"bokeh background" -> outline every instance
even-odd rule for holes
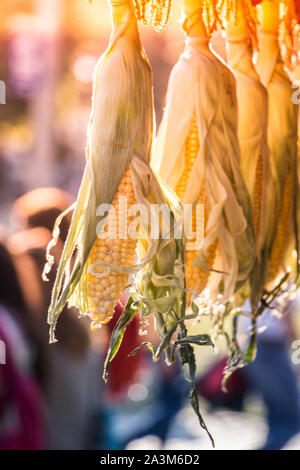
[[[93,0],[92,5],[83,0],[0,0],[0,79],[6,83],[6,103],[0,105],[0,336],[6,347],[5,364],[0,364],[0,449],[211,449],[210,442],[187,403],[188,386],[177,366],[167,367],[162,360],[154,366],[146,351],[128,359],[127,354],[138,344],[139,322],[134,322],[127,332],[119,356],[113,361],[109,383],[105,385],[101,378],[105,349],[113,325],[109,324],[96,333],[91,333],[87,322],[78,318],[76,312],[66,309],[58,324],[58,343],[49,346],[46,318],[53,279],[47,284],[42,283],[41,278],[46,248],[56,216],[73,202],[78,190],[84,165],[86,132],[90,109],[93,72],[97,60],[107,45],[110,32],[109,9],[105,0]],[[237,373],[230,382],[227,395],[220,388],[224,360],[222,342],[214,350],[197,350],[198,386],[204,416],[219,449],[300,448],[299,375],[300,354],[295,354],[300,336],[298,299],[285,313],[267,316],[261,328],[258,357],[254,365]],[[156,123],[161,120],[169,74],[184,47],[184,37],[180,30],[180,10],[175,4],[169,29],[159,35],[141,24],[142,40],[153,71]],[[214,47],[224,57],[224,42],[220,34],[214,38]],[[66,220],[55,255],[57,261],[68,228]],[[208,332],[209,324],[203,321],[196,325],[190,324],[190,330]],[[151,323],[146,332],[153,339]],[[265,325],[271,325],[266,334]]]

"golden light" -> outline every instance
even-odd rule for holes
[[[92,82],[94,70],[98,59],[94,56],[90,54],[86,54],[81,56],[77,58],[73,66],[73,72],[75,76],[78,81],[84,84],[88,84]]]

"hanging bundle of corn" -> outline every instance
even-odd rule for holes
[[[114,28],[108,48],[98,63],[95,74],[92,112],[88,131],[87,160],[82,182],[76,204],[69,209],[74,211],[71,225],[64,249],[57,275],[49,315],[51,326],[51,339],[54,339],[54,328],[56,320],[66,301],[77,306],[82,314],[91,316],[94,328],[108,321],[112,315],[121,293],[128,283],[129,275],[135,273],[153,257],[153,253],[159,251],[161,234],[150,244],[146,259],[139,266],[134,266],[135,251],[139,234],[139,226],[144,225],[145,234],[148,227],[148,212],[136,225],[137,209],[134,204],[143,204],[150,213],[151,201],[160,204],[165,202],[162,192],[148,164],[152,140],[153,124],[151,71],[141,46],[135,18],[130,5],[123,2],[120,6],[114,6],[112,10]],[[54,239],[48,249],[48,263],[45,268],[45,277],[51,266],[51,259],[50,251],[57,239],[60,222],[65,213],[58,218],[54,232]],[[130,233],[130,226],[135,223],[136,233]]]
[[[262,81],[268,91],[269,97],[269,107],[268,140],[271,158],[271,168],[275,184],[275,206],[272,239],[272,243],[267,284],[268,289],[274,289],[292,268],[298,277],[299,265],[298,226],[297,221],[298,203],[297,160],[297,106],[294,102],[293,97],[294,89],[284,69],[279,47],[278,34],[280,22],[280,7],[286,6],[286,2],[264,0],[257,8],[260,22],[259,33],[259,51],[256,55],[255,65]],[[294,262],[292,267],[287,265],[287,259]],[[291,283],[293,280],[290,275]]]
[[[274,210],[274,188],[270,165],[270,158],[267,140],[268,110],[268,94],[266,89],[262,84],[253,64],[252,58],[254,49],[257,45],[257,27],[256,10],[250,1],[240,0],[225,0],[219,3],[223,7],[220,12],[226,32],[226,40],[227,60],[233,71],[236,78],[238,109],[238,134],[241,150],[241,172],[251,198],[256,249],[256,260],[249,276],[249,281],[237,293],[234,297],[233,304],[236,310],[234,311],[231,344],[232,344],[231,353],[225,372],[226,380],[234,370],[255,357],[255,342],[257,317],[261,311],[268,266]],[[244,355],[238,345],[237,334],[238,312],[243,315],[249,309],[252,325],[250,332],[249,347]]]
[[[237,318],[234,319],[233,340],[234,345],[225,376],[225,382],[232,371],[255,357],[255,348],[256,324],[259,316],[267,306],[276,307],[282,304],[283,299],[287,299],[286,289],[294,290],[293,281],[289,287],[286,282],[287,278],[283,264],[293,252],[292,238],[297,247],[297,224],[296,215],[297,193],[296,179],[291,179],[296,167],[295,152],[295,112],[292,101],[292,88],[284,71],[280,58],[278,39],[279,20],[284,18],[278,2],[258,2],[258,15],[260,27],[263,31],[259,33],[258,68],[261,80],[269,93],[267,98],[265,90],[253,69],[251,52],[245,38],[248,29],[245,15],[240,21],[227,24],[228,43],[227,45],[229,61],[236,74],[239,106],[239,133],[242,155],[241,168],[252,199],[257,252],[257,261],[254,269],[249,278],[251,290],[252,323],[249,345],[245,355],[241,351],[236,340],[237,332]],[[245,290],[239,293],[245,300]],[[254,130],[260,139],[256,141]],[[270,154],[266,144],[270,144]],[[252,162],[256,162],[256,166],[252,168]],[[251,179],[251,171],[255,178]],[[274,47],[273,55],[271,43]]]
[[[185,259],[187,292],[201,294],[197,301],[202,305],[207,304],[213,305],[226,302],[246,281],[253,267],[255,256],[255,251],[250,198],[240,171],[240,150],[237,135],[237,109],[235,80],[230,70],[213,52],[209,46],[209,35],[204,13],[205,2],[192,0],[187,0],[183,2],[185,18],[183,28],[186,34],[186,48],[171,74],[168,89],[167,102],[163,118],[154,147],[151,165],[177,193],[184,205],[192,205],[193,209],[192,221],[186,228],[194,230],[185,230]],[[216,10],[216,2],[211,2],[211,16]],[[202,235],[204,221],[204,235],[194,243],[198,234]],[[197,221],[197,209],[199,205],[203,209],[198,212],[199,216]]]
[[[268,111],[268,94],[266,89],[262,84],[253,64],[251,46],[249,41],[252,22],[248,23],[248,17],[244,0],[234,0],[235,11],[226,14],[226,41],[228,62],[233,70],[236,77],[238,105],[239,110],[238,117],[238,133],[241,149],[241,170],[250,195],[252,206],[257,258],[262,270],[261,276],[258,280],[256,271],[255,282],[259,285],[261,290],[264,284],[268,262],[268,255],[270,248],[270,233],[273,223],[272,219],[274,212],[274,197],[267,139]],[[233,3],[228,0],[225,5]],[[254,7],[247,5],[248,10]]]
[[[206,334],[188,338],[185,326],[185,287],[182,236],[179,225],[181,221],[181,208],[177,198],[162,182],[158,182],[148,163],[152,144],[153,114],[151,71],[141,44],[135,17],[131,3],[123,0],[111,0],[113,29],[109,45],[99,62],[95,71],[92,110],[88,134],[86,167],[76,203],[68,211],[74,209],[72,220],[55,281],[49,313],[51,341],[55,341],[54,333],[55,325],[65,303],[77,307],[81,314],[91,317],[93,329],[110,320],[122,292],[130,284],[129,298],[112,333],[104,369],[104,378],[107,378],[109,364],[116,354],[121,343],[126,327],[139,312],[146,324],[148,315],[154,315],[156,330],[162,341],[156,351],[153,345],[147,343],[156,361],[164,350],[169,363],[175,361],[175,351],[178,350],[182,365],[189,368],[191,384],[190,400],[202,427],[207,429],[199,412],[195,378],[196,367],[192,344],[211,345],[210,339]],[[45,278],[52,265],[51,250],[57,241],[60,222],[66,213],[62,213],[55,224],[53,241],[48,245],[48,262],[44,271]],[[172,341],[177,330],[177,341]]]

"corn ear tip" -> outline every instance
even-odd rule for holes
[[[50,328],[50,334],[49,343],[52,344],[56,343],[58,342],[55,336],[54,328],[52,325]]]
[[[49,278],[47,276],[48,273],[44,270],[42,274],[42,280],[45,282],[49,282]]]
[[[108,373],[109,363],[107,359],[104,366],[104,369],[102,377],[104,382],[107,383],[108,379]]]
[[[226,378],[224,378],[222,382],[222,386],[221,389],[223,393],[228,393],[227,382]]]

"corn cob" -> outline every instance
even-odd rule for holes
[[[268,213],[272,215],[272,201],[273,195],[269,167],[269,152],[267,143],[268,97],[266,89],[262,84],[253,64],[253,52],[257,45],[257,24],[256,11],[249,0],[224,0],[224,7],[222,17],[226,31],[226,43],[227,59],[236,77],[238,108],[238,135],[241,148],[241,171],[251,199],[253,222],[256,250],[256,258],[252,270],[249,274],[249,280],[234,294],[233,303],[242,313],[246,301],[247,309],[251,308],[251,317],[252,327],[245,355],[238,346],[237,329],[238,316],[236,312],[232,317],[232,333],[230,348],[230,356],[225,371],[225,381],[237,369],[255,358],[256,347],[255,342],[257,313],[264,290],[270,238],[269,232],[272,227]]]
[[[249,195],[242,178],[239,166],[240,151],[236,131],[236,98],[235,81],[230,70],[209,50],[209,26],[217,21],[203,21],[206,2],[197,3],[192,0],[184,0],[185,20],[182,24],[187,36],[186,50],[171,73],[168,90],[167,103],[152,155],[152,166],[178,194],[184,204],[192,204],[195,208],[198,202],[204,203],[205,235],[196,253],[185,252],[187,280],[188,288],[194,276],[198,278],[196,291],[202,291],[205,286],[209,296],[207,300],[212,306],[223,295],[223,300],[227,299],[245,282],[254,260],[253,242],[254,238]]]
[[[132,239],[126,234],[120,233],[122,228],[129,224],[134,220],[134,216],[128,216],[126,221],[126,213],[120,202],[120,197],[126,197],[127,203],[129,207],[137,203],[134,192],[130,170],[126,170],[114,198],[112,205],[112,209],[108,214],[107,226],[110,229],[106,232],[102,230],[92,248],[88,261],[88,268],[95,265],[95,273],[99,274],[104,271],[105,274],[105,269],[97,266],[101,262],[108,263],[127,268],[133,265],[137,243],[137,240]],[[88,308],[94,325],[107,323],[112,318],[112,314],[129,279],[129,274],[120,272],[111,272],[99,278],[90,272],[88,272],[87,280]],[[117,235],[116,239],[111,237]]]
[[[291,227],[292,223],[293,207],[293,183],[291,166],[290,164],[286,175],[282,200],[282,206],[280,212],[280,216],[277,227],[275,239],[273,245],[269,264],[268,283],[272,283],[277,276],[285,269],[284,265],[284,261],[287,251],[291,244],[291,237],[292,231]]]
[[[192,291],[187,293],[187,302],[189,306],[193,292],[201,293],[205,287],[210,274],[209,268],[212,269],[216,253],[217,241],[208,248],[208,255],[205,260],[205,263],[208,269],[202,269],[194,265],[194,263],[197,258],[198,254],[197,250],[185,250],[185,261],[186,283],[187,290]],[[176,192],[179,198],[183,201],[185,197],[187,185],[188,181],[199,151],[200,146],[199,141],[197,123],[196,117],[194,115],[192,122],[191,129],[185,143],[185,161],[184,170],[176,188]],[[205,182],[204,180],[202,190],[197,205],[202,204],[204,207],[204,227],[207,224],[208,218],[207,208],[205,204]],[[196,221],[196,209],[194,209],[192,213],[192,232],[195,233],[196,228],[201,226],[201,221]],[[196,236],[192,241],[190,242],[195,242]]]
[[[293,102],[292,96],[293,90],[290,80],[284,70],[278,42],[280,21],[288,21],[289,2],[281,1],[272,2],[264,0],[258,8],[259,18],[261,22],[259,36],[260,50],[257,55],[256,66],[258,72],[269,93],[269,109],[268,140],[271,152],[271,165],[275,188],[274,194],[275,202],[274,218],[272,230],[269,271],[267,282],[267,287],[272,290],[275,286],[275,282],[286,272],[286,259],[292,260],[292,251],[296,248],[297,253],[295,270],[298,274],[298,266],[299,248],[297,218],[297,145],[297,108]]]
[[[110,0],[114,7],[112,16],[114,29],[108,49],[102,57],[95,75],[92,116],[88,133],[87,162],[69,233],[65,244],[56,279],[49,311],[50,335],[51,342],[55,341],[54,332],[56,322],[65,302],[77,306],[82,314],[91,317],[93,329],[109,319],[115,302],[128,280],[128,275],[135,274],[135,278],[132,282],[129,298],[112,333],[105,363],[103,377],[107,379],[108,367],[118,350],[127,327],[134,317],[140,313],[145,322],[148,315],[153,315],[155,319],[155,328],[162,341],[156,350],[150,342],[146,343],[156,361],[165,350],[168,364],[174,362],[177,347],[182,366],[189,368],[190,400],[202,428],[207,429],[200,414],[196,388],[196,364],[192,344],[212,345],[208,334],[188,338],[185,323],[185,301],[182,239],[174,237],[175,225],[181,216],[181,208],[176,196],[163,184],[159,184],[148,164],[152,140],[153,110],[151,72],[141,45],[130,2],[126,3],[122,0]],[[129,201],[143,205],[148,215],[156,210],[156,206],[164,206],[162,217],[158,219],[158,236],[151,240],[149,236],[149,220],[142,217],[139,221],[138,263],[132,266],[135,242],[107,242],[103,215],[98,214],[99,207],[110,205],[107,218],[109,235],[122,226],[123,213],[118,210],[120,205],[117,197],[125,192],[129,195]],[[48,265],[45,270],[46,275],[51,265],[50,250],[57,237],[62,214],[57,221],[54,230],[54,240],[48,250]],[[171,345],[171,339],[177,331],[177,342]],[[118,215],[114,221],[114,208]],[[167,221],[166,212],[171,220]]]
[[[250,297],[253,316],[257,309],[263,292],[266,279],[267,267],[274,213],[273,209],[274,205],[275,195],[270,167],[270,154],[267,141],[268,137],[268,95],[253,64],[253,50],[250,46],[249,39],[252,39],[252,46],[257,47],[257,22],[255,9],[250,3],[243,0],[232,0],[232,11],[226,11],[224,22],[227,38],[226,42],[227,56],[228,61],[234,72],[237,82],[237,94],[239,109],[238,133],[241,149],[241,170],[251,198],[257,259],[249,278],[250,290],[247,285],[238,295],[238,304],[243,304]],[[229,0],[225,2],[228,9]]]
[[[253,213],[254,217],[253,218],[255,238],[258,239],[261,227],[261,217],[263,206],[263,192],[264,182],[263,184],[264,176],[264,171],[263,158],[262,153],[260,153],[257,162],[256,166],[255,183],[254,197],[253,206]]]
[[[54,332],[56,321],[66,302],[71,306],[76,306],[82,314],[90,317],[93,329],[108,321],[112,315],[121,293],[128,283],[129,277],[142,269],[151,280],[151,273],[147,274],[149,263],[156,263],[163,249],[165,257],[164,272],[155,273],[159,277],[161,297],[172,289],[172,283],[176,284],[176,295],[183,294],[173,271],[178,252],[175,240],[162,241],[162,227],[159,227],[158,239],[148,240],[149,234],[147,230],[151,211],[155,209],[155,205],[168,203],[148,164],[151,146],[153,127],[153,108],[151,71],[140,41],[135,17],[130,2],[112,0],[112,10],[113,32],[108,48],[100,59],[95,73],[92,112],[88,133],[87,156],[86,166],[76,204],[68,210],[74,209],[71,225],[59,266],[53,291],[48,320],[50,324],[51,341],[55,341]],[[143,259],[134,264],[135,251],[137,240],[131,239],[129,233],[118,234],[126,221],[128,226],[132,219],[122,212],[120,197],[126,195],[128,208],[137,202],[146,208],[148,219],[139,219],[138,230],[142,231],[147,243],[148,250]],[[53,241],[49,244],[47,256],[48,262],[44,271],[45,276],[51,267],[52,261],[50,251],[57,239],[59,231],[59,224],[66,213],[63,213],[56,222]],[[173,303],[165,299],[165,311],[173,307]],[[108,204],[109,208],[107,218],[102,211]],[[109,232],[105,233],[105,222]],[[167,281],[167,289],[163,286]]]

